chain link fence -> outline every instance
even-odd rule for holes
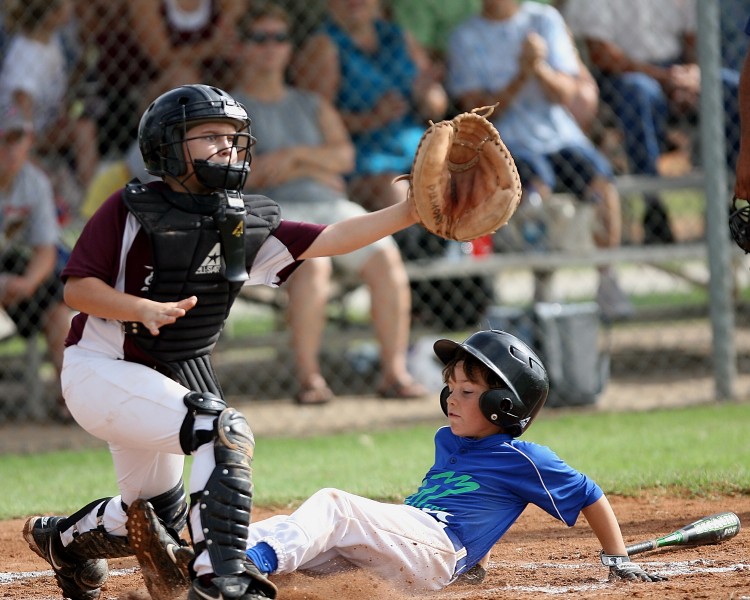
[[[427,81],[445,91],[444,118],[466,109],[476,99],[501,103],[492,118],[516,158],[524,184],[524,200],[510,224],[492,236],[469,243],[446,242],[414,227],[395,236],[410,279],[411,315],[407,368],[433,391],[440,389],[440,370],[431,357],[431,342],[441,336],[461,339],[475,329],[490,326],[512,330],[542,352],[553,376],[553,405],[626,404],[636,397],[657,396],[664,404],[716,399],[716,325],[711,320],[712,284],[730,280],[738,351],[726,354],[740,374],[747,372],[748,264],[734,251],[726,265],[709,263],[707,212],[717,202],[726,212],[739,138],[737,84],[748,41],[743,29],[748,13],[746,2],[721,0],[714,15],[688,2],[569,0],[565,2],[519,2],[519,12],[508,20],[476,19],[482,2],[407,0],[278,0],[288,14],[292,52],[289,84],[334,94],[330,97],[359,149],[378,141],[399,159],[377,173],[396,176],[408,170],[417,138],[407,142],[393,121],[424,130],[428,122],[419,104]],[[49,178],[59,234],[60,264],[83,224],[100,202],[134,176],[146,177],[136,146],[139,115],[156,95],[177,84],[199,81],[234,91],[249,52],[284,45],[284,39],[252,39],[253,30],[288,25],[272,16],[258,22],[247,15],[262,3],[246,0],[5,0],[0,11],[0,102],[14,99],[36,127],[29,160]],[[285,291],[251,289],[237,300],[214,360],[226,395],[236,399],[288,401],[300,390],[287,320]],[[0,422],[57,416],[59,391],[54,357],[55,327],[5,301],[0,358]],[[371,314],[371,295],[361,276],[336,273],[320,355],[321,373],[336,396],[374,396],[381,380],[380,349]],[[0,123],[0,219],[4,254],[31,252],[27,230],[37,202],[12,198],[14,175],[9,167],[17,139]],[[709,79],[721,87],[721,139],[707,149],[702,122],[701,83]],[[61,298],[33,296],[42,316]],[[355,185],[357,172],[348,178],[350,199],[368,205]],[[700,54],[699,38],[714,35],[721,44]],[[379,114],[379,135],[358,123]],[[26,265],[3,262],[4,274],[23,273]],[[730,395],[746,395],[747,384],[741,374]],[[721,169],[725,188],[710,185],[710,174]],[[549,78],[554,70],[566,73],[562,89]],[[389,92],[401,98],[379,106],[378,99]],[[705,163],[713,150],[723,164]],[[330,43],[320,45],[322,26]],[[716,234],[726,241],[726,227]]]

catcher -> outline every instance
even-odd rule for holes
[[[413,198],[390,207],[327,226],[281,220],[277,204],[264,196],[241,195],[250,165],[250,120],[243,106],[219,88],[187,84],[164,93],[151,104],[140,119],[138,138],[146,169],[163,180],[144,185],[136,179],[105,201],[84,227],[63,273],[66,303],[77,311],[66,344],[61,380],[67,406],[81,427],[110,445],[120,494],[92,501],[69,517],[30,517],[22,532],[31,549],[50,564],[66,599],[96,600],[108,575],[107,559],[135,554],[153,600],[166,600],[186,591],[189,600],[212,599],[257,600],[276,597],[276,589],[245,554],[252,503],[251,462],[255,441],[245,416],[228,406],[211,364],[211,354],[235,298],[244,284],[278,285],[306,258],[347,253],[417,222]],[[185,455],[192,455],[189,508],[182,479]],[[177,537],[187,523],[195,555]],[[461,219],[462,206],[450,214]],[[484,143],[473,147],[482,154]]]
[[[535,353],[523,342],[504,331],[477,331],[461,344],[444,338],[433,345],[437,358],[444,364],[443,377],[446,384],[439,397],[449,425],[438,430],[435,437],[435,460],[418,489],[401,504],[381,503],[336,489],[321,489],[289,516],[281,515],[250,524],[247,556],[266,574],[284,574],[299,570],[328,573],[354,564],[411,591],[438,590],[458,580],[479,584],[486,573],[481,561],[531,503],[572,527],[582,513],[603,548],[598,559],[609,569],[609,580],[660,581],[665,578],[647,572],[629,559],[616,516],[600,487],[585,475],[570,467],[547,447],[518,439],[529,427],[545,403],[549,387],[547,372]]]
[[[244,284],[280,285],[304,259],[350,252],[418,221],[411,201],[328,226],[281,220],[277,204],[267,197],[241,194],[250,166],[250,120],[243,106],[219,88],[191,84],[170,90],[153,101],[140,120],[138,138],[146,169],[162,180],[147,184],[135,180],[108,198],[87,222],[63,272],[65,302],[77,312],[66,342],[61,380],[67,406],[78,424],[110,446],[120,494],[95,500],[69,516],[33,516],[24,524],[23,535],[32,550],[51,565],[64,596],[73,600],[96,600],[108,575],[107,559],[136,554],[151,597],[162,600],[186,591],[189,599],[257,600],[276,597],[276,589],[245,556],[252,501],[251,461],[255,441],[245,416],[226,405],[210,357],[236,296]],[[187,523],[195,554],[187,579],[178,536]],[[191,507],[187,502],[182,476],[185,455],[193,455],[189,486]],[[157,519],[151,520],[136,510],[147,502]]]

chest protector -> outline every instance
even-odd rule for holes
[[[220,195],[194,196],[144,185],[134,179],[123,191],[124,202],[148,236],[153,256],[153,278],[145,297],[158,302],[173,302],[195,295],[198,299],[197,305],[174,323],[161,328],[159,336],[152,336],[141,323],[131,322],[125,323],[125,333],[131,336],[137,347],[191,390],[221,394],[221,390],[210,363],[210,355],[219,337],[231,307],[261,246],[280,221],[279,207],[275,202],[263,196]]]

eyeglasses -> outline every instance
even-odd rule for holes
[[[262,32],[251,32],[247,35],[246,39],[251,42],[258,44],[262,44],[270,42],[281,43],[286,43],[290,41],[291,37],[288,33],[282,32],[270,33],[272,32]]]

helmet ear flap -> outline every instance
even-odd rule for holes
[[[481,395],[479,399],[479,406],[480,410],[486,419],[495,425],[502,426],[502,416],[511,412],[513,408],[513,401],[508,396],[507,390],[493,388],[488,390]],[[440,393],[440,405],[443,412],[446,416],[448,415],[447,402],[451,392],[448,386],[444,386]]]
[[[488,390],[481,395],[479,401],[479,408],[486,419],[497,426],[502,426],[503,416],[513,410],[513,401],[508,396],[508,390],[494,388]]]
[[[447,404],[447,400],[450,395],[450,390],[448,386],[444,386],[440,393],[440,405],[443,412],[448,417]]]

